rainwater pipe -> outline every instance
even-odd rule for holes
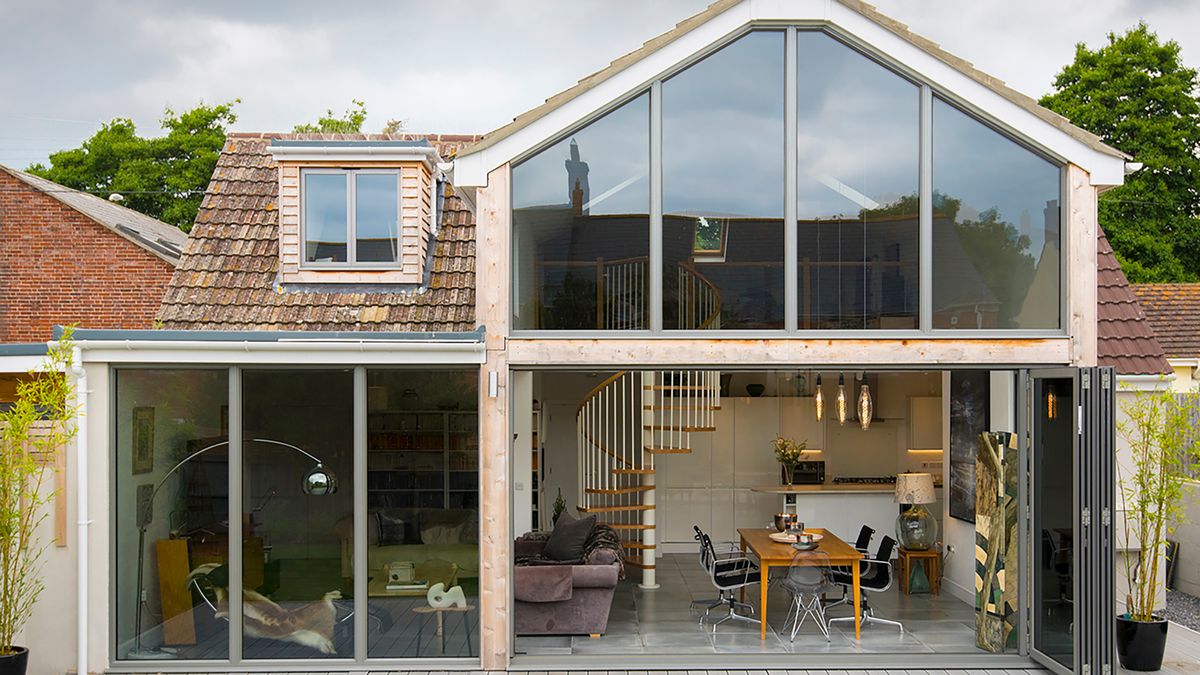
[[[88,502],[88,401],[90,393],[87,382],[87,374],[82,362],[82,349],[77,346],[73,349],[71,369],[76,379],[76,480],[77,542],[77,656],[76,671],[78,675],[87,675],[88,645],[88,549],[90,520]]]

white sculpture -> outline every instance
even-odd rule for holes
[[[453,606],[464,609],[467,605],[464,592],[461,586],[454,586],[447,590],[442,582],[433,585],[428,591],[427,596],[427,600],[430,606],[434,608],[443,609]]]

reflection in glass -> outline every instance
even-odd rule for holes
[[[591,330],[648,329],[647,301],[649,174],[649,95],[643,94],[514,167],[512,176],[513,224],[513,326],[518,329]]]
[[[1073,563],[1075,495],[1073,482],[1074,470],[1074,414],[1052,414],[1047,404],[1052,393],[1060,410],[1075,411],[1074,382],[1068,378],[1035,380],[1033,464],[1037,468],[1034,488],[1033,537],[1035,542],[1033,584],[1034,600],[1034,647],[1065,666],[1069,670],[1073,669],[1074,572]]]
[[[352,567],[346,563],[347,552],[353,551],[353,412],[353,378],[351,370],[323,371],[246,371],[243,376],[243,655],[245,659],[353,657],[353,600]],[[337,479],[338,490],[324,494],[305,490],[305,482],[317,464]],[[258,442],[252,439],[269,439],[278,443]]]
[[[918,325],[919,259],[919,87],[824,33],[804,30],[798,34],[797,178],[799,329],[916,329]]]
[[[355,257],[357,262],[394,262],[398,260],[398,229],[399,225],[398,204],[399,176],[395,173],[364,173],[354,173],[355,186]]]
[[[347,181],[345,173],[317,173],[305,172],[303,176],[305,251],[305,262],[347,262],[348,249],[347,242]]]
[[[1060,327],[1060,168],[936,97],[933,106],[933,327],[941,329],[1054,329]]]
[[[479,460],[477,406],[478,371],[419,371],[373,370],[368,372],[367,473],[368,592],[371,618],[368,624],[368,656],[373,658],[450,657],[479,657]],[[445,589],[461,587],[467,607],[443,611],[440,636],[438,615],[429,612],[428,591],[440,582]]]
[[[663,150],[663,326],[670,329],[782,329],[784,324],[784,250],[783,246],[784,172],[784,33],[777,31],[759,31],[748,34],[662,84]]]
[[[226,444],[228,381],[227,370],[118,369],[116,375],[115,542],[115,618],[116,654],[118,659],[155,658],[224,659],[228,656],[228,622],[216,616],[215,606],[228,580],[228,448]]]

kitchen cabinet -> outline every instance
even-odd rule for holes
[[[909,443],[908,448],[912,450],[941,450],[943,441],[942,397],[932,396],[914,396],[909,398]]]

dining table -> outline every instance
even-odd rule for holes
[[[782,543],[772,539],[771,534],[778,532],[774,527],[766,528],[738,528],[742,553],[750,553],[759,560],[760,574],[760,595],[761,639],[766,639],[767,623],[767,602],[770,568],[775,567],[788,567],[802,565],[828,565],[851,568],[852,574],[852,586],[855,633],[856,640],[861,637],[861,609],[860,562],[864,557],[863,553],[824,528],[805,528],[805,533],[821,535],[816,547],[811,551],[798,551],[789,543]],[[743,587],[742,594],[743,602],[745,591]]]

